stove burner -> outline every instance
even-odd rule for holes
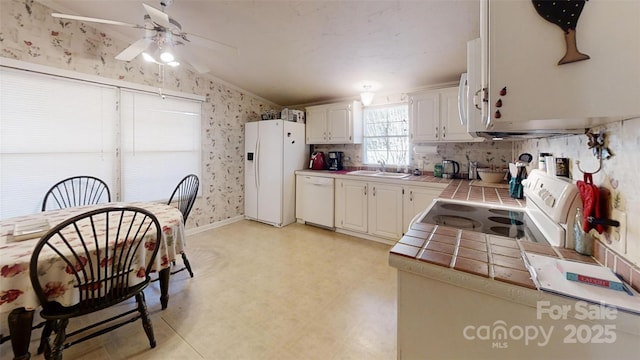
[[[475,211],[475,208],[470,206],[458,204],[450,203],[447,203],[439,205],[443,208],[449,210],[467,212],[471,212]]]
[[[496,217],[492,216],[487,218],[490,220],[499,223],[503,224],[512,225],[524,225],[524,222],[523,222],[519,220],[510,218],[502,217]]]
[[[490,230],[500,235],[512,238],[520,238],[524,237],[525,234],[523,230],[514,228],[515,227],[509,227],[495,226],[490,228]]]
[[[471,219],[459,216],[451,215],[437,215],[433,217],[433,221],[438,225],[442,225],[456,228],[461,229],[472,230],[477,228],[481,228],[482,224],[478,221]]]

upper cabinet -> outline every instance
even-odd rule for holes
[[[416,142],[424,141],[427,142],[458,142],[477,141],[467,133],[467,129],[461,124],[458,107],[458,87],[451,87],[440,89],[427,91],[411,94],[409,99],[410,111],[411,141]]]
[[[344,102],[325,105],[312,106],[306,108],[306,144],[357,144],[362,143],[362,104],[358,101]]]
[[[530,128],[535,126],[537,120],[544,120],[536,126],[555,126],[566,129],[585,127],[613,120],[640,116],[640,1],[607,1],[601,0],[581,1],[481,0],[482,85],[487,91],[483,120],[489,121],[488,130],[516,129],[526,123]]]

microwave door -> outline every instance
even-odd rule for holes
[[[463,73],[460,78],[458,98],[458,111],[460,119],[461,125],[465,128],[467,128],[468,118],[468,114],[467,105],[469,88],[467,80],[467,74]]]

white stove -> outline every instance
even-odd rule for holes
[[[552,176],[538,170],[533,170],[523,182],[526,204],[525,208],[502,205],[443,199],[437,199],[421,214],[413,221],[456,228],[534,242],[548,243],[554,246],[574,248],[574,235],[572,230],[576,211],[582,204],[576,185],[569,179]]]

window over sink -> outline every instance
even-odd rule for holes
[[[366,107],[363,113],[363,125],[364,129],[363,150],[364,154],[363,159],[365,164],[378,164],[382,162],[389,165],[404,166],[409,165],[410,158],[409,153],[409,133],[408,104],[394,104],[392,105],[385,105]]]

